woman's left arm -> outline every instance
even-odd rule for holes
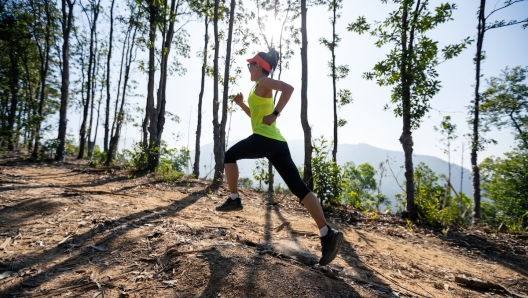
[[[262,77],[258,82],[260,86],[270,89],[275,90],[282,91],[278,102],[275,107],[275,108],[280,114],[288,102],[294,90],[292,86],[284,82],[266,77]],[[277,116],[271,114],[264,117],[263,120],[263,124],[271,125],[276,120]]]

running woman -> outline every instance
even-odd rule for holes
[[[279,54],[272,48],[268,53],[260,52],[252,58],[247,60],[251,79],[255,84],[248,96],[248,106],[244,102],[244,96],[240,93],[233,99],[251,119],[253,134],[230,148],[225,154],[225,173],[229,189],[231,194],[223,204],[216,207],[217,211],[227,212],[232,211],[239,211],[243,209],[241,199],[238,194],[237,184],[239,175],[238,167],[236,161],[242,159],[256,159],[266,157],[273,165],[294,195],[299,198],[314,220],[320,230],[320,238],[322,249],[322,256],[319,261],[319,265],[326,265],[333,261],[343,240],[343,233],[328,226],[322,209],[316,196],[306,185],[302,180],[296,167],[292,160],[287,142],[276,126],[276,120],[280,115],[290,98],[294,89],[290,84],[267,77],[276,69]],[[272,98],[272,90],[282,91],[276,107]]]

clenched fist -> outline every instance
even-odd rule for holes
[[[233,100],[237,105],[239,105],[243,103],[244,97],[242,93],[238,93]]]

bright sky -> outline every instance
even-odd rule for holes
[[[364,143],[390,150],[403,151],[398,139],[402,128],[402,119],[395,117],[392,111],[384,111],[383,106],[390,101],[390,87],[380,87],[373,81],[367,81],[361,78],[363,72],[371,70],[375,63],[383,59],[389,48],[375,48],[374,43],[376,39],[368,35],[361,36],[347,31],[346,27],[360,15],[364,15],[369,22],[382,20],[396,7],[376,1],[345,0],[342,16],[338,21],[337,32],[342,39],[336,51],[337,64],[348,64],[351,72],[347,78],[338,82],[338,88],[346,88],[352,91],[354,102],[341,110],[339,116],[348,120],[348,124],[339,130],[339,143],[357,144]],[[433,130],[433,126],[438,126],[444,115],[450,115],[459,135],[453,146],[458,148],[465,141],[464,167],[470,168],[468,138],[463,136],[469,132],[467,107],[473,98],[474,70],[473,58],[476,50],[476,42],[460,56],[438,66],[439,78],[443,87],[431,102],[432,109],[423,120],[421,127],[413,133],[415,154],[431,155],[446,159],[440,144],[441,135]],[[313,138],[323,135],[330,140],[333,133],[332,83],[327,66],[331,53],[317,41],[322,37],[331,38],[332,28],[329,22],[330,13],[326,7],[310,7],[308,11],[308,70],[309,74],[308,95],[308,112]],[[190,33],[191,58],[183,61],[188,73],[183,77],[174,76],[169,78],[167,92],[168,96],[166,109],[182,118],[179,125],[167,120],[164,138],[174,145],[173,132],[183,135],[176,145],[194,147],[197,116],[197,103],[200,86],[201,60],[195,54],[202,50],[204,29],[202,22],[188,24],[187,29]],[[487,57],[482,67],[483,77],[498,76],[504,67],[528,66],[528,32],[518,25],[486,32],[484,47]],[[300,47],[290,61],[290,69],[283,71],[282,80],[294,86],[295,92],[278,120],[278,126],[287,140],[304,138],[300,120],[301,71]],[[429,35],[442,46],[449,43],[456,43],[469,36],[476,39],[476,15],[479,1],[457,1],[458,8],[453,15],[453,21],[441,25]],[[212,142],[212,112],[213,80],[207,77],[203,106],[202,145]],[[514,146],[513,139],[509,131],[488,133],[500,143],[489,147],[479,155],[479,162],[491,155],[499,156]],[[239,109],[232,117],[229,141],[245,138],[251,134],[250,119]],[[247,94],[252,86],[246,67],[246,58],[250,58],[255,52],[267,50],[265,46],[254,45],[247,57],[237,57],[237,63],[244,68],[244,75],[231,91]],[[498,12],[493,19],[526,19],[528,10],[528,3],[524,2]],[[129,125],[126,131],[127,147],[132,139],[140,140],[139,130]],[[146,90],[147,77],[136,72],[135,79],[140,82],[139,90]],[[143,108],[146,96],[136,99]],[[460,153],[455,153],[454,162],[460,164]],[[495,6],[495,2],[489,1],[488,12]],[[74,130],[78,131],[77,121],[71,121]],[[487,86],[483,79],[481,91]],[[442,1],[431,1],[435,6]],[[255,20],[254,29],[258,28]],[[211,38],[213,30],[210,25]]]

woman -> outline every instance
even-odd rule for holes
[[[239,173],[236,161],[240,159],[254,159],[266,157],[273,165],[294,195],[300,199],[316,223],[320,231],[322,250],[322,257],[319,261],[320,265],[326,265],[334,259],[343,240],[343,235],[340,231],[330,228],[325,220],[323,211],[316,196],[303,182],[295,165],[292,160],[287,143],[276,126],[277,119],[289,100],[294,88],[288,84],[268,77],[275,69],[278,61],[278,53],[272,48],[268,53],[260,52],[248,61],[248,67],[252,81],[256,82],[248,97],[249,108],[243,101],[243,96],[240,92],[233,100],[251,119],[253,134],[230,148],[225,154],[225,173],[231,194],[223,204],[215,208],[219,212],[238,211],[243,209],[237,188],[238,177]],[[280,99],[275,107],[273,102],[272,95],[273,90],[281,91]]]

